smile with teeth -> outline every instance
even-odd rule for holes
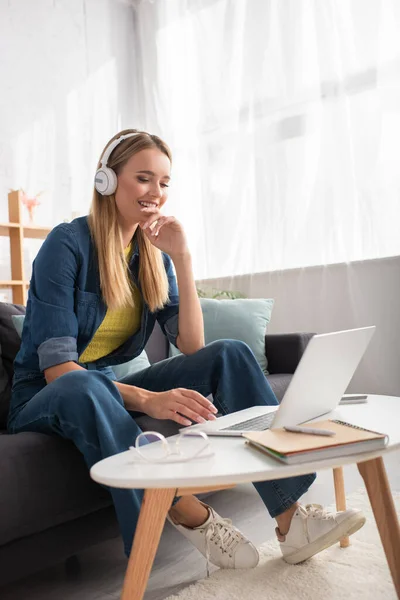
[[[143,206],[144,207],[155,207],[158,205],[155,203],[142,201],[138,201],[139,205]]]

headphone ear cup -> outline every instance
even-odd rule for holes
[[[95,187],[98,192],[102,195],[111,195],[116,191],[117,187],[117,176],[114,170],[106,166],[102,166],[101,168],[97,170],[95,177]]]

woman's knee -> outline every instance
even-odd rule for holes
[[[85,390],[90,389],[97,385],[107,385],[111,380],[105,375],[102,372],[94,370],[78,369],[80,370],[73,370],[65,373],[55,380],[55,382],[65,385],[73,389],[77,388]]]
[[[60,384],[62,382],[66,385],[70,385],[73,387],[77,385],[84,384],[89,378],[91,372],[84,369],[80,369],[78,370],[72,370],[65,373],[53,381],[52,383]]]
[[[55,380],[51,385],[54,385],[55,396],[64,400],[75,409],[83,408],[89,404],[95,404],[99,403],[103,406],[107,404],[113,404],[117,403],[122,404],[122,399],[117,389],[109,378],[100,372],[96,371],[90,371],[86,370],[75,370],[64,374]]]
[[[211,343],[210,346],[212,346],[218,354],[223,353],[230,355],[237,355],[254,356],[252,351],[248,345],[244,342],[240,340],[230,339],[223,339]]]

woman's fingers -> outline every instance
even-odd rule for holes
[[[151,208],[149,207],[145,209],[151,216],[143,223],[142,228],[144,230],[148,230],[149,235],[157,237],[160,231],[163,226],[169,223],[173,223],[177,220],[172,216],[162,216],[158,208]],[[153,229],[150,229],[153,224],[156,224]]]
[[[172,410],[170,410],[167,415],[166,418],[174,421],[184,426],[188,426],[192,425],[192,422],[186,418],[177,413]]]
[[[142,209],[146,214],[147,212],[147,220],[143,223],[142,228],[142,229],[146,229],[150,227],[152,224],[161,218],[161,214],[159,209],[155,207],[146,207]]]
[[[172,217],[168,217],[163,216],[155,218],[146,222],[142,228],[147,230],[149,235],[156,237],[159,235],[161,228],[169,223],[172,223],[176,220]],[[154,223],[155,225],[153,229],[150,228]]]
[[[149,229],[149,234],[154,237],[157,237],[162,226],[166,224],[167,220],[167,217],[160,217],[156,222],[154,227],[151,231],[151,229]]]
[[[184,396],[193,400],[199,404],[208,411],[207,413],[215,414],[218,412],[217,409],[208,399],[198,392],[194,390],[190,390],[185,388],[178,388],[178,391]]]
[[[169,223],[174,221],[175,219],[172,217],[160,217],[162,218],[158,219],[157,223],[153,230],[152,231],[152,235],[156,236],[157,237],[162,227]]]
[[[173,408],[175,410],[184,416],[189,418],[193,421],[200,423],[205,423],[209,417],[209,413],[204,410],[203,416],[195,407],[191,407],[186,404],[185,400],[181,401],[177,401],[177,402]]]
[[[193,399],[186,396],[182,396],[176,400],[180,412],[199,422],[204,422],[210,420],[215,420],[215,417],[210,408],[207,408],[201,405]]]
[[[149,230],[147,231],[151,234],[153,231],[152,232],[151,227],[154,223],[158,223],[161,219],[161,217],[159,216],[155,216],[150,219],[147,220],[142,226],[142,230]]]
[[[172,397],[173,403],[170,407],[175,411],[177,411],[185,417],[189,417],[193,421],[200,423],[204,423],[210,420],[215,420],[215,413],[217,410],[206,398],[199,393],[193,390],[188,390],[184,388],[179,388],[172,391]]]
[[[199,393],[193,390],[189,390],[185,388],[177,388],[172,390],[155,394],[154,401],[151,405],[151,410],[148,410],[148,414],[159,419],[171,419],[183,426],[188,426],[192,424],[192,421],[199,423],[204,423],[210,420],[214,420],[217,410],[212,403]]]

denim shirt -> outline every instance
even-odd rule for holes
[[[87,217],[81,217],[69,223],[62,223],[52,230],[41,247],[34,262],[20,349],[14,363],[14,388],[23,384],[45,382],[43,372],[50,367],[69,361],[78,362],[78,358],[88,345],[105,316],[107,309],[101,293],[99,272],[95,249],[90,233]],[[152,312],[143,300],[140,329],[117,349],[88,366],[97,369],[126,362],[139,355],[146,345],[157,319],[163,332],[175,346],[178,332],[179,295],[171,259],[166,253],[162,253],[169,284],[169,302],[160,310]],[[142,292],[138,277],[140,259],[137,242],[135,241],[129,264],[131,280]]]

